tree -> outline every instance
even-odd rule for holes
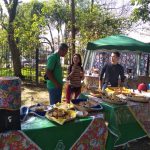
[[[88,41],[107,36],[114,34],[122,33],[125,28],[126,30],[129,26],[127,18],[121,16],[117,16],[117,18],[107,6],[105,9],[106,3],[100,3],[100,1],[94,0],[76,0],[71,10],[71,0],[65,0],[65,2],[61,0],[51,0],[42,2],[34,1],[27,3],[21,3],[17,8],[17,14],[13,23],[14,31],[14,38],[21,55],[22,49],[26,52],[26,56],[38,47],[40,43],[45,43],[49,44],[52,50],[54,50],[55,46],[59,45],[60,42],[67,42],[70,46],[74,41],[74,46],[76,43],[76,52],[81,53],[81,49],[85,48]],[[57,39],[55,39],[52,30],[56,30],[58,34]],[[70,57],[75,52],[71,48],[70,53]],[[46,36],[47,31],[51,37]],[[71,11],[75,9],[75,13]],[[73,22],[71,22],[73,15]]]
[[[19,0],[12,0],[10,1],[4,0],[5,6],[8,12],[8,24],[6,30],[7,30],[8,38],[7,36],[9,48],[11,52],[12,58],[13,63],[14,75],[19,77],[21,78],[23,77],[21,72],[21,68],[20,53],[16,43],[15,37],[15,33],[13,32],[15,32],[14,23],[17,11],[18,1]]]
[[[15,30],[15,38],[18,39],[18,43],[17,44],[20,50],[20,52],[24,51],[25,52],[27,56],[33,52],[38,46],[39,48],[40,42],[40,36],[42,33],[43,32],[42,27],[44,26],[44,22],[45,18],[40,14],[42,13],[41,11],[43,7],[43,4],[35,1],[34,1],[30,3],[22,3],[18,8],[18,13],[16,17],[15,24],[16,29]]]
[[[80,41],[80,43],[78,47],[80,49],[84,49],[86,45],[87,42],[93,40],[100,38],[101,38],[115,34],[119,34],[130,27],[130,23],[129,18],[120,16],[121,17],[116,17],[115,14],[112,13],[112,11],[109,11],[103,7],[99,4],[92,4],[92,11],[91,8],[91,4],[89,3],[87,3],[82,6],[84,7],[78,7],[82,5],[78,5],[76,9],[76,26],[77,36],[76,40]]]
[[[68,23],[68,20],[70,20],[70,12],[71,14],[70,10],[69,5],[60,0],[59,1],[57,0],[49,0],[48,2],[44,2],[44,6],[42,10],[43,14],[45,17],[46,30],[49,31],[50,35],[50,41],[49,39],[48,43],[51,43],[51,49],[53,50],[56,45],[60,45],[58,44],[63,41],[64,42],[66,41],[65,34],[66,33],[65,31],[63,35],[63,29],[65,25],[65,28]],[[52,30],[56,30],[57,32],[57,41],[54,41],[54,37],[52,31]]]
[[[150,1],[148,0],[131,0],[131,4],[135,7],[132,14],[133,16],[133,20],[136,21],[140,20],[140,18],[143,22],[147,22],[150,21]]]
[[[75,19],[75,1],[73,0],[71,0],[71,23],[72,25],[71,30],[71,34],[72,38],[71,38],[72,52],[72,56],[73,58],[73,54],[75,53],[75,33],[76,35],[75,30],[75,22],[76,24]]]

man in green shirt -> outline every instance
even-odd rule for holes
[[[49,94],[50,102],[51,105],[55,104],[59,102],[61,102],[62,89],[63,85],[63,81],[62,68],[60,60],[60,57],[64,57],[67,54],[68,48],[67,44],[63,43],[59,46],[58,52],[51,54],[48,59],[47,64],[47,74],[48,78],[47,82],[47,86]]]

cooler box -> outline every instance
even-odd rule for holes
[[[21,105],[21,80],[17,77],[0,77],[0,108],[4,108],[13,109],[20,109]]]
[[[17,77],[0,77],[0,132],[3,132],[9,130],[20,130],[20,116],[21,98],[21,80]]]
[[[20,109],[18,110],[12,110],[4,109],[0,109],[0,132],[2,132],[10,130],[19,130],[21,129],[20,116]]]

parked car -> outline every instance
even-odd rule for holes
[[[24,67],[29,65],[30,63],[28,62],[30,61],[25,58],[26,57],[20,56],[21,60],[21,66]]]

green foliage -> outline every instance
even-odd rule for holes
[[[13,76],[14,74],[13,70],[11,69],[6,68],[2,68],[0,69],[1,75],[2,76]]]
[[[150,21],[150,14],[149,16],[150,12],[150,8],[149,10],[150,6],[149,8],[150,4],[150,1],[148,0],[131,0],[131,4],[135,7],[133,11],[132,16],[133,21],[137,21],[141,19],[143,22],[147,22]]]
[[[0,29],[0,45],[2,46],[3,45],[4,46],[7,42],[7,34],[6,30],[2,29]]]
[[[68,5],[64,5],[66,4],[61,1],[53,0],[52,0],[48,2],[46,2],[45,1],[44,6],[42,10],[43,14],[44,15],[46,20],[45,20],[47,24],[51,24],[50,25],[55,27],[55,28],[60,30],[62,26],[62,24],[67,23],[70,18],[70,9]]]
[[[97,5],[93,5],[93,8],[91,12],[91,7],[90,5],[86,5],[86,9],[84,5],[83,9],[82,7],[78,7],[76,10],[76,27],[78,36],[77,39],[78,40],[80,41],[80,47],[78,48],[82,49],[85,48],[87,42],[96,39],[105,37],[110,35],[122,33],[121,32],[126,29],[129,28],[129,22],[127,22],[127,18],[122,18],[124,17],[118,18],[117,18],[111,13],[106,10],[105,10]]]
[[[15,23],[15,36],[17,40],[18,38],[18,45],[19,49],[23,49],[23,51],[26,51],[26,55],[37,48],[38,46],[39,48],[40,40],[39,42],[39,37],[42,32],[41,27],[45,25],[43,23],[45,19],[42,15],[42,10],[43,4],[42,4],[38,2],[34,1],[31,3],[23,3],[23,4],[19,6],[18,12]]]

